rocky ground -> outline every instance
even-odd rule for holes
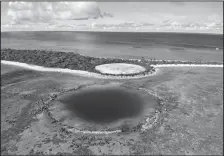
[[[87,155],[95,154],[99,155],[106,154],[159,154],[163,155],[172,154],[192,154],[223,155],[223,72],[222,68],[203,68],[199,67],[191,68],[186,67],[178,68],[161,68],[157,75],[140,79],[126,80],[111,80],[82,77],[68,74],[33,71],[12,66],[1,64],[1,152],[3,155],[12,154],[53,154],[72,155],[77,154]],[[105,83],[118,83],[135,88],[138,88],[155,94],[162,99],[162,104],[159,110],[159,117],[153,121],[150,128],[143,131],[125,131],[120,133],[106,134],[94,134],[74,133],[63,127],[60,121],[54,119],[51,115],[48,102],[61,93],[85,85],[102,84]]]

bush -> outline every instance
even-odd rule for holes
[[[66,68],[78,70],[85,70],[91,72],[93,72],[103,74],[95,70],[95,66],[102,64],[115,63],[127,63],[139,65],[146,67],[146,71],[141,73],[140,74],[145,74],[156,70],[150,65],[154,64],[180,64],[178,63],[185,64],[200,64],[203,62],[188,61],[184,62],[180,61],[170,61],[162,60],[164,61],[150,60],[145,60],[144,58],[139,62],[136,60],[130,60],[114,59],[96,58],[87,56],[83,56],[79,54],[71,52],[64,52],[37,50],[26,50],[6,49],[1,49],[1,59],[4,60],[21,62],[31,64],[43,66],[48,67],[62,68]],[[202,63],[211,64],[222,64],[224,63],[214,62],[204,62]],[[111,74],[104,74],[102,75],[124,76],[123,74],[119,75]],[[139,75],[139,72],[138,74],[128,74],[128,76],[132,76]]]

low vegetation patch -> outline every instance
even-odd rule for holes
[[[80,55],[80,54],[72,52],[59,52],[55,51],[35,50],[27,50],[5,49],[1,49],[1,60],[12,61],[24,63],[41,66],[55,68],[63,68],[75,70],[79,70],[98,73],[102,75],[109,76],[122,76],[120,77],[130,76],[130,77],[138,75],[146,75],[155,72],[155,68],[151,65],[161,65],[170,64],[200,64],[219,65],[223,65],[223,62],[213,62],[193,61],[189,61],[167,60],[157,60],[153,59],[149,60],[145,60],[143,57],[141,60],[126,59],[110,58],[98,58]],[[103,73],[97,70],[96,69],[95,67],[100,65],[107,64],[111,64],[113,63],[123,63],[130,64],[139,65],[145,68],[145,71],[143,71],[135,73],[123,73],[119,74],[109,73]]]
[[[152,67],[150,63],[146,63],[141,61],[135,60],[130,60],[103,58],[96,58],[87,56],[83,56],[79,54],[71,52],[59,52],[55,51],[33,50],[24,50],[6,49],[2,49],[1,52],[1,60],[20,62],[35,65],[47,67],[60,68],[64,68],[76,70],[80,70],[98,73],[103,74],[101,73],[95,69],[96,66],[104,64],[117,63],[123,63],[134,64],[142,66],[146,69],[144,72],[129,74],[119,74],[121,75],[113,74],[105,74],[103,75],[120,76],[133,76],[137,74],[146,74],[146,73],[155,71],[154,67]]]

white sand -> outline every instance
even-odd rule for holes
[[[75,133],[91,134],[107,134],[105,135],[109,134],[120,133],[121,131],[122,130],[108,131],[85,131],[77,130],[73,128],[74,129],[68,129],[68,131]]]
[[[123,63],[111,63],[109,64],[104,64],[96,66],[95,69],[100,72],[106,74],[113,74],[117,75],[122,74],[130,74],[144,72],[146,69],[143,67],[139,65]]]
[[[170,65],[165,64],[157,65],[153,65],[156,69],[156,71],[154,73],[145,75],[127,76],[109,76],[98,74],[96,73],[79,70],[75,70],[59,68],[50,68],[33,65],[18,62],[1,60],[1,63],[4,64],[17,66],[33,70],[45,72],[57,72],[73,74],[83,76],[98,78],[107,79],[133,79],[142,78],[155,75],[159,70],[158,68],[161,67],[223,67],[223,65],[213,65],[203,64],[199,65],[187,64],[168,64]]]
[[[159,65],[151,65],[154,67],[223,67],[223,65],[219,65],[209,64],[161,64]]]
[[[80,70],[75,70],[59,68],[49,68],[40,66],[32,65],[24,63],[17,62],[11,61],[9,61],[1,60],[1,63],[4,64],[18,66],[20,67],[29,69],[38,71],[47,72],[57,72],[73,74],[83,76],[98,78],[105,79],[130,79],[143,78],[149,76],[155,75],[158,70],[157,69],[154,73],[145,75],[127,76],[108,76],[95,73],[91,72],[84,71]]]

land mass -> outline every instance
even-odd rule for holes
[[[154,69],[153,65],[168,64],[194,64],[201,65],[199,64],[219,65],[223,65],[223,63],[219,62],[213,62],[191,61],[180,61],[174,60],[176,61],[168,60],[157,60],[153,59],[149,60],[145,60],[143,57],[141,60],[127,59],[102,58],[97,58],[88,56],[84,56],[77,53],[71,52],[46,51],[42,50],[27,50],[5,49],[1,49],[1,60],[12,61],[24,63],[41,66],[55,68],[63,68],[75,70],[79,70],[97,73],[99,73],[103,75],[120,76],[133,76],[151,73],[155,72],[155,67]],[[102,73],[95,69],[95,67],[104,64],[108,64],[112,63],[123,63],[134,64],[142,66],[147,70],[138,73],[124,74],[122,74]]]

